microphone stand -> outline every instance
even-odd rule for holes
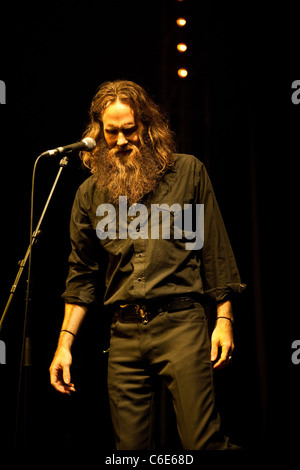
[[[29,318],[30,284],[31,258],[32,248],[40,233],[40,228],[55,189],[63,169],[67,166],[69,161],[67,156],[64,156],[61,160],[59,164],[60,167],[39,220],[36,228],[32,233],[33,205],[33,192],[34,176],[32,184],[31,207],[30,234],[30,242],[24,258],[20,261],[18,273],[10,290],[10,294],[2,315],[0,322],[0,334],[3,327],[3,323],[12,300],[15,293],[27,260],[29,261],[25,310],[23,335],[21,356],[20,365],[19,381],[17,401],[16,418],[15,443],[15,448],[17,445],[17,439],[19,424],[19,417],[20,399],[22,379],[22,372],[24,371],[25,375],[24,382],[24,414],[23,418],[24,444],[25,446],[26,426],[27,417],[26,414],[27,411],[28,389],[29,367],[31,366],[31,341],[29,331]],[[35,166],[42,155],[42,154],[36,159]]]
[[[30,242],[24,258],[24,259],[19,262],[20,267],[18,271],[17,275],[12,286],[11,285],[10,294],[2,315],[0,322],[0,334],[3,327],[4,320],[16,290],[24,268],[29,257],[30,256],[32,247],[37,240],[37,239],[40,234],[40,230],[39,230],[46,212],[51,199],[60,176],[63,169],[65,167],[68,165],[68,157],[64,156],[59,163],[60,167],[58,173],[54,182],[48,198],[45,205],[36,228],[32,234]]]

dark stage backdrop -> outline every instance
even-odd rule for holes
[[[225,428],[235,441],[250,451],[261,449],[294,449],[299,439],[299,395],[300,354],[293,357],[292,343],[300,338],[298,302],[298,186],[299,132],[300,110],[292,84],[300,75],[297,51],[297,12],[287,6],[271,10],[250,2],[241,2],[238,8],[225,4],[217,6],[207,2],[165,0],[148,2],[79,2],[66,6],[62,3],[20,4],[17,11],[7,6],[2,19],[0,80],[6,85],[6,103],[0,106],[1,130],[1,312],[5,306],[18,266],[28,247],[31,177],[35,159],[43,151],[80,140],[87,121],[90,102],[100,83],[118,78],[134,80],[143,86],[170,116],[171,126],[177,135],[179,151],[194,154],[204,162],[209,172],[247,291],[236,303],[236,349],[232,366],[216,375],[217,396]],[[27,270],[23,275],[8,312],[0,338],[6,348],[6,364],[0,364],[1,400],[1,442],[8,448],[48,448],[56,446],[87,451],[92,448],[104,453],[114,449],[106,391],[106,356],[101,352],[107,348],[109,321],[98,308],[90,312],[74,349],[73,377],[78,389],[72,398],[59,396],[50,386],[48,370],[55,348],[63,313],[61,294],[64,289],[69,251],[68,229],[71,206],[77,187],[89,174],[82,170],[78,156],[71,156],[69,165],[63,172],[42,226],[42,234],[33,251],[31,308],[29,328],[32,346],[32,366],[23,368],[19,409],[17,413],[17,399]],[[41,159],[37,169],[34,206],[34,226],[36,224],[58,170],[59,158]],[[161,422],[158,432],[162,448],[179,448],[168,395],[163,390]],[[177,52],[176,44],[184,40],[189,47],[184,56]],[[187,25],[181,31],[175,24],[179,14],[187,19]],[[183,80],[177,76],[177,69],[183,65],[188,69],[189,75]],[[18,434],[15,442],[16,422]]]

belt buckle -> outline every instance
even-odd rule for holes
[[[142,323],[146,325],[149,322],[148,317],[148,313],[145,308],[145,307],[140,305],[136,305],[136,313],[141,319]]]

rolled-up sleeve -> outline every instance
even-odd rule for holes
[[[241,281],[235,258],[219,208],[210,179],[204,166],[201,163],[201,168],[199,174],[200,179],[199,184],[199,201],[204,204],[204,243],[201,252],[201,263],[202,277],[204,292],[210,299],[216,302],[221,302],[230,299],[233,295],[242,293],[246,287]]]
[[[95,302],[96,288],[99,275],[99,269],[97,247],[97,238],[90,219],[82,204],[81,188],[79,188],[75,197],[72,209],[70,223],[70,232],[71,252],[69,258],[69,270],[66,282],[66,289],[62,296],[65,302],[75,304],[83,305],[87,306]]]

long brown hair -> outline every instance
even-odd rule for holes
[[[92,101],[90,109],[90,122],[85,131],[83,137],[91,137],[96,141],[97,145],[93,152],[82,151],[80,155],[84,165],[91,170],[92,173],[96,173],[98,169],[99,153],[98,151],[103,143],[104,139],[102,117],[103,113],[107,106],[118,100],[129,105],[134,112],[135,119],[143,124],[143,133],[140,137],[142,145],[146,139],[148,144],[152,145],[153,157],[156,157],[162,174],[173,164],[173,153],[175,150],[175,140],[172,132],[169,127],[168,119],[150,97],[143,88],[134,82],[125,80],[115,80],[117,81],[106,82],[101,85],[98,90]]]

